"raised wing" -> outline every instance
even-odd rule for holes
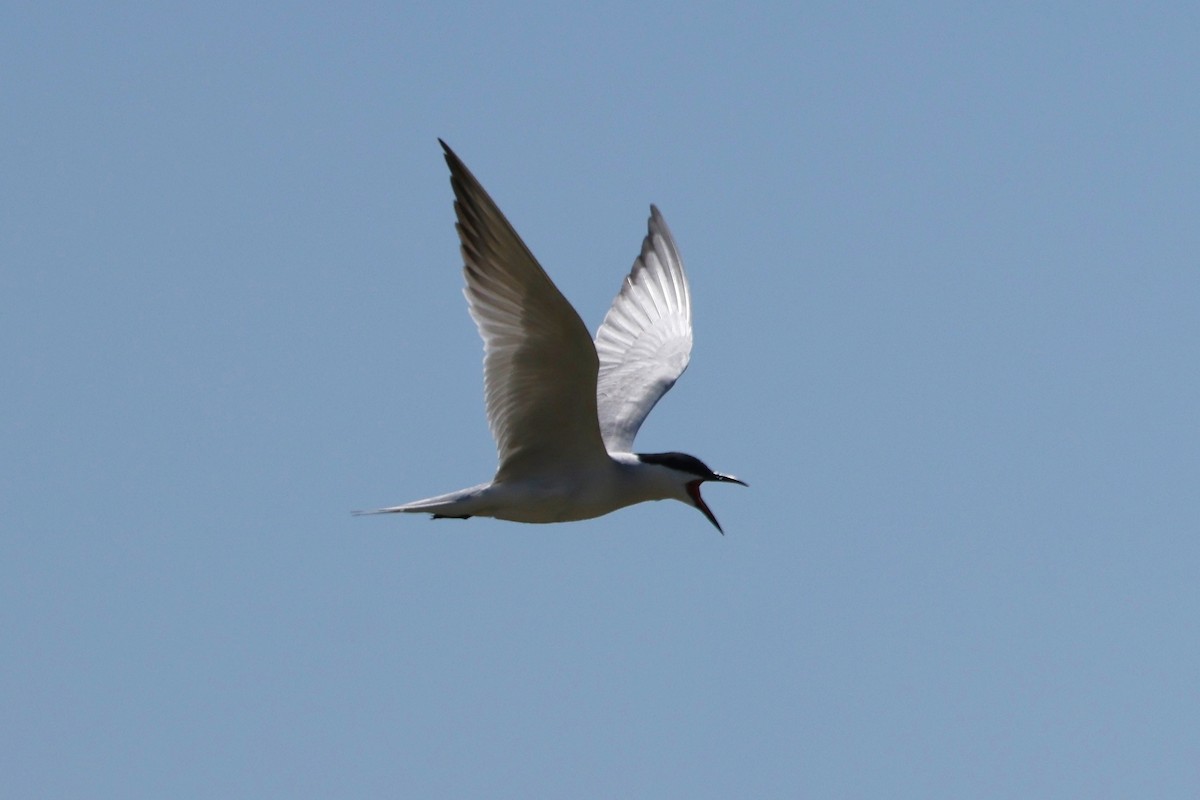
[[[453,151],[441,141],[451,174],[469,308],[484,342],[484,376],[487,417],[500,457],[495,481],[550,475],[607,458],[599,429],[597,411],[597,355],[584,323],[547,275],[491,198]]]
[[[600,362],[598,381],[598,407],[600,426],[605,445],[610,452],[630,452],[636,433],[650,411],[684,371],[690,359],[692,336],[690,291],[675,242],[658,209],[652,204],[647,233],[641,251],[596,336],[595,346]]]

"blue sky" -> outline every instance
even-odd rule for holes
[[[0,348],[6,387],[0,394],[0,633],[0,770],[13,797],[1195,797],[1200,788],[1200,499],[1200,301],[1199,14],[1188,4],[604,4],[584,10],[553,4],[160,5],[9,4],[0,13]],[[350,516],[351,509],[398,503],[488,480],[496,460],[482,411],[480,344],[463,302],[451,197],[437,136],[459,151],[594,331],[638,250],[651,201],[662,208],[688,264],[697,338],[691,366],[639,435],[642,451],[685,450],[751,484],[707,490],[727,537],[681,503],[648,504],[562,527]]]

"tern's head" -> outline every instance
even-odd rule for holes
[[[644,463],[657,465],[669,469],[680,482],[687,502],[699,509],[719,531],[723,534],[720,524],[701,496],[699,487],[705,482],[727,482],[747,486],[744,482],[734,477],[715,472],[697,458],[683,453],[672,452],[668,453],[637,454],[638,460]]]

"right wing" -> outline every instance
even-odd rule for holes
[[[598,407],[600,426],[605,445],[610,452],[630,452],[637,432],[649,412],[685,370],[690,358],[692,338],[690,291],[675,242],[658,209],[652,205],[647,232],[642,249],[596,336],[595,347],[600,359],[598,382]]]

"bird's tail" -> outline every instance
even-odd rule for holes
[[[395,506],[369,510],[352,511],[354,516],[400,513],[430,513],[433,518],[467,518],[477,514],[481,511],[480,496],[488,484],[482,484],[475,487]]]

